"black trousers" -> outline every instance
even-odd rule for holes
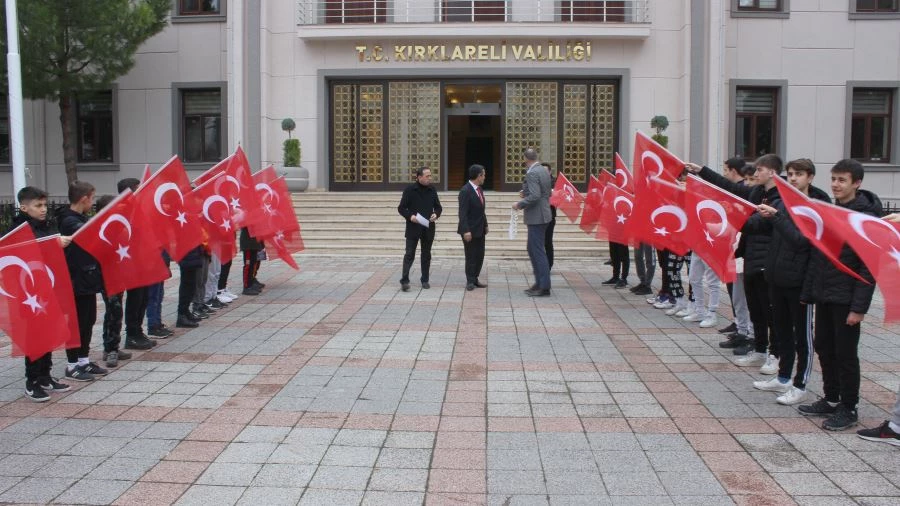
[[[124,313],[125,320],[126,336],[139,336],[143,334],[142,327],[148,304],[149,299],[148,294],[148,287],[141,287],[126,291]]]
[[[200,269],[199,267],[180,267],[181,276],[180,281],[177,309],[179,317],[190,312],[190,305],[196,293],[198,276]]]
[[[96,294],[90,294],[88,295],[75,295],[74,299],[80,337],[80,346],[75,348],[70,348],[66,349],[67,359],[69,363],[77,363],[79,358],[85,358],[89,356],[89,352],[92,334],[92,328],[96,322],[97,314],[97,301]]]
[[[754,328],[754,346],[756,352],[771,354],[775,356],[779,354],[775,339],[775,334],[769,297],[768,285],[764,277],[764,273],[762,271],[753,273],[744,272],[744,286],[750,318]]]
[[[259,259],[259,250],[245,250],[243,253],[243,288],[249,288],[256,280],[256,276],[260,267],[261,263]]]
[[[657,249],[657,264],[659,265],[661,273],[661,287],[660,292],[664,294],[671,294],[670,279],[669,267],[668,266],[671,253],[667,250],[663,249]]]
[[[552,269],[554,262],[553,234],[555,227],[556,220],[554,217],[549,223],[546,230],[545,237],[545,249],[548,260],[549,266]]]
[[[52,366],[52,353],[49,352],[33,361],[26,357],[25,358],[25,368],[26,380],[34,382],[49,377]]]
[[[733,283],[726,283],[726,289],[729,296],[729,298],[732,302],[732,311],[733,317],[736,317],[736,313],[734,309],[733,300]]]
[[[610,256],[611,256],[613,271],[613,277],[623,280],[627,279],[629,273],[630,259],[630,255],[628,246],[624,244],[609,242]]]
[[[400,283],[409,283],[409,273],[415,258],[417,245],[421,242],[421,282],[428,282],[430,269],[431,257],[431,252],[434,236],[433,232],[426,231],[419,237],[407,237],[405,254],[403,260],[403,268]]]
[[[825,399],[831,402],[839,402],[851,409],[855,409],[859,401],[860,377],[860,368],[858,354],[858,347],[860,336],[860,325],[849,326],[845,322],[850,311],[848,305],[828,304],[816,304],[814,347],[819,356],[823,379],[823,388]]]
[[[778,340],[779,362],[779,378],[790,379],[796,358],[797,369],[793,384],[796,388],[804,389],[812,369],[812,333],[810,317],[811,307],[800,303],[801,287],[791,288],[769,286],[770,300],[773,310],[773,324],[775,329],[774,336]]]
[[[219,277],[217,290],[225,290],[227,286],[227,282],[232,264],[232,260],[229,260],[228,262],[221,265],[220,277]]]
[[[123,322],[123,298],[121,293],[110,297],[104,292],[102,296],[105,307],[103,322],[103,343],[105,352],[118,351],[121,340],[121,334]]]
[[[485,236],[475,238],[474,236],[469,242],[463,241],[465,257],[465,270],[467,283],[474,283],[478,280],[483,264],[485,252]]]

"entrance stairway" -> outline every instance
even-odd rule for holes
[[[400,192],[335,192],[313,191],[293,194],[294,208],[300,222],[306,254],[375,256],[403,256],[405,242],[403,237],[405,224],[396,209],[400,198]],[[489,233],[486,245],[486,256],[513,258],[527,258],[526,245],[527,228],[522,221],[522,214],[519,210],[518,236],[513,240],[507,239],[511,204],[519,199],[517,194],[487,191]],[[554,235],[555,258],[608,257],[607,243],[590,237],[560,213],[558,217]],[[438,192],[444,213],[437,223],[437,232],[432,252],[437,257],[464,256],[462,242],[457,232],[457,192]]]

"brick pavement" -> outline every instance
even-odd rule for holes
[[[24,398],[22,359],[0,358],[0,502],[88,504],[513,504],[897,504],[900,499],[900,449],[858,439],[853,432],[827,433],[792,408],[775,404],[775,394],[753,390],[751,383],[759,375],[733,366],[717,345],[719,334],[666,316],[627,291],[599,286],[610,272],[598,262],[558,261],[552,298],[526,298],[528,262],[489,259],[486,263],[488,290],[464,291],[461,259],[436,259],[429,290],[398,291],[399,259],[303,257],[299,274],[268,261],[260,276],[269,285],[261,297],[243,297],[195,330],[183,332],[126,362],[107,377],[37,405]],[[863,370],[861,424],[871,427],[886,418],[900,380],[900,328],[880,325],[881,300],[865,323],[860,352]],[[172,322],[176,289],[168,285],[163,314]],[[9,340],[1,340],[0,354],[9,355]],[[65,357],[57,352],[54,360],[60,372]],[[816,374],[809,390],[821,392]]]

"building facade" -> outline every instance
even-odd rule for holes
[[[284,138],[280,120],[293,117],[312,189],[386,191],[402,188],[416,167],[428,165],[440,189],[456,189],[465,181],[465,167],[477,162],[487,167],[488,189],[517,191],[523,175],[521,150],[535,145],[541,156],[582,186],[590,174],[610,165],[616,150],[629,162],[634,131],[651,132],[650,119],[658,114],[668,117],[669,148],[679,157],[716,167],[735,154],[751,159],[770,151],[788,159],[809,157],[821,168],[817,184],[827,187],[827,167],[843,157],[859,158],[867,167],[866,185],[887,199],[900,199],[900,10],[895,0],[510,0],[174,0],[170,25],[140,49],[134,69],[109,89],[79,99],[77,109],[79,177],[95,183],[100,192],[113,192],[116,179],[140,175],[146,163],[156,168],[176,152],[192,174],[199,174],[241,144],[255,166],[280,163]],[[66,194],[57,104],[25,102],[27,183],[47,187],[53,196]],[[11,187],[8,149],[0,154],[0,179],[7,194]]]

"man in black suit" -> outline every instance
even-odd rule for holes
[[[403,291],[409,291],[409,272],[414,260],[417,245],[421,240],[421,285],[423,289],[430,289],[429,276],[431,257],[431,249],[436,230],[435,221],[440,217],[442,210],[437,191],[431,186],[431,170],[427,167],[421,167],[416,170],[416,181],[410,185],[404,190],[398,208],[398,213],[405,218],[406,222],[405,236],[406,240],[406,246],[400,283]],[[426,220],[427,226],[420,224],[417,218]]]
[[[486,206],[482,188],[485,178],[485,169],[482,165],[474,164],[469,169],[469,181],[460,190],[458,198],[459,219],[458,232],[463,238],[465,257],[465,270],[467,281],[466,289],[470,291],[477,287],[484,288],[488,285],[479,282],[478,277],[482,268],[485,251],[485,237],[488,231],[488,225],[485,212]]]

